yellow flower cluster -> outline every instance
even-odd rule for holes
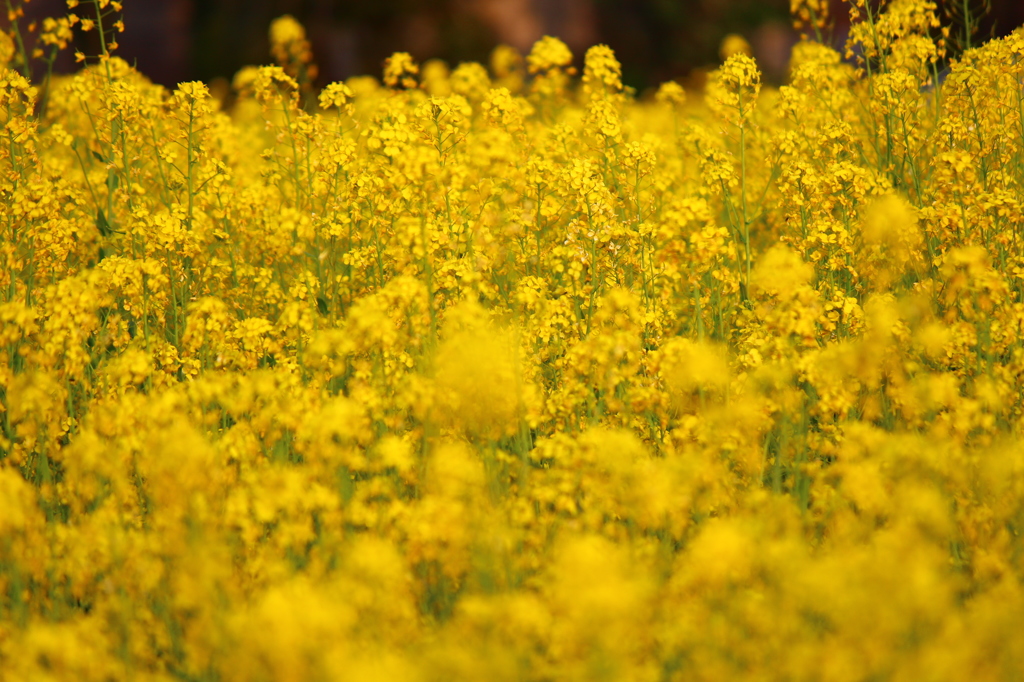
[[[317,66],[313,62],[313,57],[310,43],[307,39],[304,27],[292,15],[285,15],[276,19],[271,23],[269,34],[271,53],[277,63],[281,65],[290,76],[305,87],[309,87],[316,78],[318,71]]]
[[[312,59],[302,26],[286,16],[270,28],[276,65],[242,70],[230,110],[198,82],[164,90],[108,52],[74,75],[34,85],[15,67],[16,35],[0,48],[0,376],[0,678],[18,680],[1016,680],[1024,676],[1024,32],[963,52],[943,79],[934,2],[894,0],[886,7],[858,1],[850,46],[860,63],[817,41],[798,44],[785,86],[763,84],[756,60],[733,44],[703,93],[666,83],[648,100],[634,97],[610,48],[592,47],[577,80],[568,46],[547,36],[526,57],[504,46],[484,65],[418,64],[405,52],[388,59],[381,81],[365,75],[309,93]],[[109,36],[113,1],[80,2],[99,34]],[[827,2],[792,2],[800,26],[822,28]],[[47,45],[82,25],[48,22]]]

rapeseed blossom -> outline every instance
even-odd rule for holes
[[[0,34],[0,667],[7,680],[719,679],[1017,679],[1024,676],[1024,391],[1024,32],[952,53],[933,1],[852,2],[850,41],[831,46],[829,2],[792,0],[794,23],[808,35],[795,47],[785,85],[770,86],[744,40],[730,36],[703,92],[666,82],[648,99],[626,88],[615,52],[599,44],[578,60],[560,39],[545,36],[525,55],[500,45],[485,64],[449,65],[396,51],[380,73],[315,88],[316,64],[303,26],[287,16],[269,26],[273,64],[240,70],[229,110],[200,82],[162,89],[115,55],[121,3],[69,1],[70,14],[41,22],[37,44],[24,43],[22,2],[10,2],[11,33]],[[76,75],[30,81],[33,59],[50,60],[81,30],[93,30],[102,47]]]

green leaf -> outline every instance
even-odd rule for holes
[[[103,210],[99,209],[97,213],[96,221],[96,225],[102,236],[107,237],[111,235],[113,231],[107,219]]]

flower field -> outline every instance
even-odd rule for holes
[[[614,52],[598,45],[576,60],[562,41],[546,36],[527,55],[499,46],[488,65],[423,63],[396,52],[381,73],[313,89],[316,69],[302,26],[287,16],[271,25],[274,66],[246,68],[216,97],[204,83],[158,87],[116,56],[120,3],[69,1],[71,14],[29,29],[16,19],[0,46],[0,380],[0,678],[13,681],[598,680],[1021,680],[1024,666],[1024,32],[959,49],[928,0],[850,4],[855,21],[844,53],[818,40],[827,2],[794,0],[794,19],[810,36],[794,48],[786,85],[770,88],[738,39],[701,92],[670,83],[643,97],[623,86]],[[83,29],[102,45],[75,75],[29,80],[29,62],[48,64]]]

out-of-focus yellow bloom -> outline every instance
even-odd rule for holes
[[[862,227],[862,238],[865,246],[861,268],[866,276],[874,276],[880,289],[887,289],[894,279],[903,273],[917,271],[924,263],[926,255],[923,238],[919,229],[916,215],[905,199],[896,195],[888,195],[873,202],[865,212]]]
[[[818,32],[827,28],[830,23],[830,3],[826,0],[790,0],[790,13],[792,17],[794,29],[801,30],[806,37],[808,28]]]
[[[767,292],[774,293],[784,296],[792,295],[798,288],[809,284],[814,274],[813,267],[802,259],[798,253],[786,247],[779,245],[768,250],[757,263],[751,274],[751,284]]]
[[[383,76],[384,84],[391,88],[400,87],[408,89],[416,86],[416,76],[419,72],[419,67],[407,52],[396,52],[385,61]]]
[[[494,439],[517,433],[525,413],[525,399],[526,389],[516,339],[512,332],[494,326],[487,320],[485,311],[471,304],[465,304],[449,313],[445,336],[436,353],[433,372],[437,391],[437,412],[442,422],[470,435],[487,439]]]
[[[513,93],[518,93],[523,85],[525,73],[523,56],[513,47],[506,45],[498,45],[492,52],[490,58],[490,67],[492,72],[497,80],[497,84],[508,89]]]
[[[290,15],[284,15],[271,22],[269,32],[271,44],[275,47],[282,46],[295,41],[301,41],[306,39],[305,29],[295,18]]]
[[[317,78],[318,69],[313,62],[313,57],[310,43],[307,39],[304,27],[291,15],[284,15],[272,21],[269,30],[271,53],[278,65],[285,69],[287,73],[305,87]]]
[[[526,60],[530,73],[538,73],[560,67],[564,68],[571,65],[573,56],[568,47],[560,39],[549,36],[545,36],[534,44]]]
[[[738,34],[728,34],[722,41],[719,50],[720,57],[724,60],[727,60],[735,55],[741,55],[752,56],[752,50],[750,45],[744,37]]]
[[[673,81],[669,81],[660,85],[656,95],[656,100],[673,106],[679,106],[686,102],[686,92],[679,84]]]

